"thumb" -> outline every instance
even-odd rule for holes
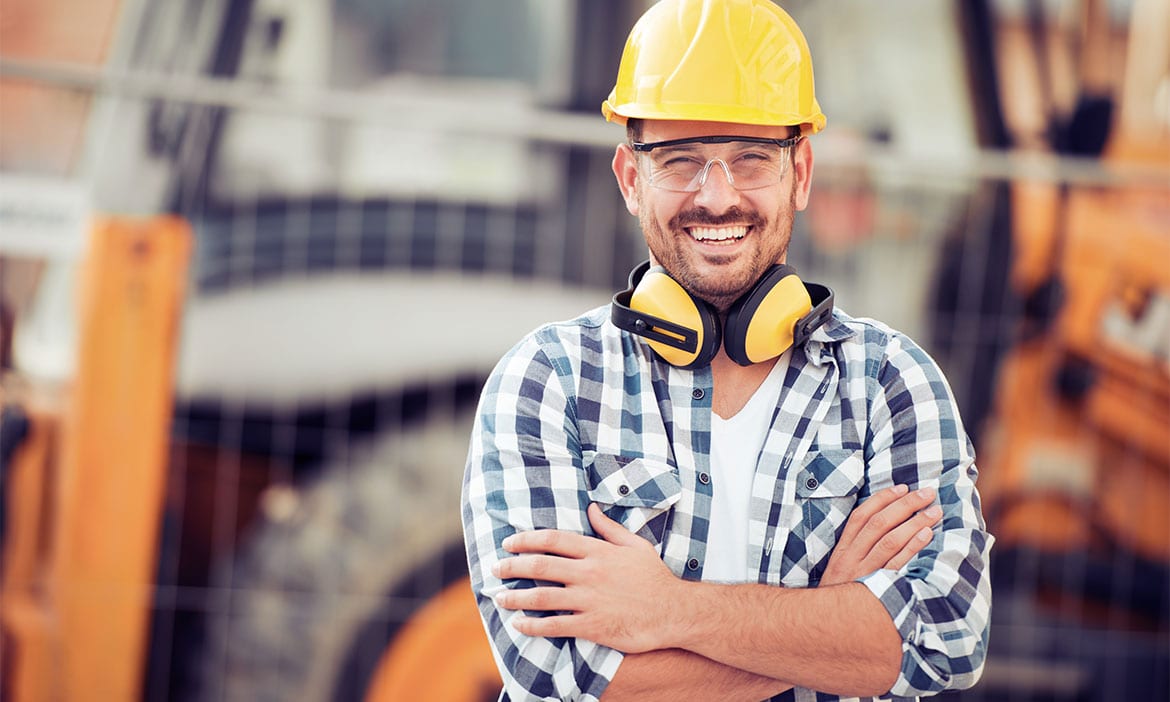
[[[592,503],[586,508],[590,523],[597,534],[608,542],[619,546],[635,544],[641,539],[622,525],[606,516],[597,503]]]

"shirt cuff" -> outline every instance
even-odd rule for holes
[[[909,579],[897,571],[882,569],[858,579],[885,607],[902,639],[902,663],[898,679],[890,690],[891,694],[905,696],[918,696],[938,692],[947,688],[949,684],[929,665],[925,664],[921,648],[945,650],[944,644],[915,611],[915,594]]]

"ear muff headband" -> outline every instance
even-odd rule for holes
[[[811,310],[796,323],[793,334],[793,346],[802,346],[815,331],[826,324],[832,316],[834,307],[834,292],[828,287],[820,284],[804,282],[804,287],[808,292],[813,305]]]
[[[620,328],[643,337],[654,351],[665,360],[675,366],[686,369],[696,368],[709,364],[719,350],[721,333],[716,311],[705,301],[694,298],[660,266],[651,267],[648,260],[631,271],[628,289],[615,295],[611,309],[611,321]]]

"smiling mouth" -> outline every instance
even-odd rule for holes
[[[744,225],[739,226],[721,227],[692,227],[688,229],[689,234],[697,241],[702,242],[710,242],[714,243],[725,242],[729,243],[744,238],[751,227]]]

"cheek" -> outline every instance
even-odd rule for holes
[[[770,218],[773,226],[785,226],[792,221],[792,218],[795,211],[798,199],[796,190],[791,188],[788,192],[778,195],[775,200],[768,203],[768,209],[761,209],[760,212],[771,212]]]
[[[643,235],[648,241],[661,238],[659,235],[662,229],[658,221],[655,217],[653,211],[643,206],[638,215],[639,222]]]
[[[636,201],[637,215],[645,232],[649,226],[658,231],[665,231],[669,226],[668,208],[661,202],[645,196],[643,192],[639,192]]]

